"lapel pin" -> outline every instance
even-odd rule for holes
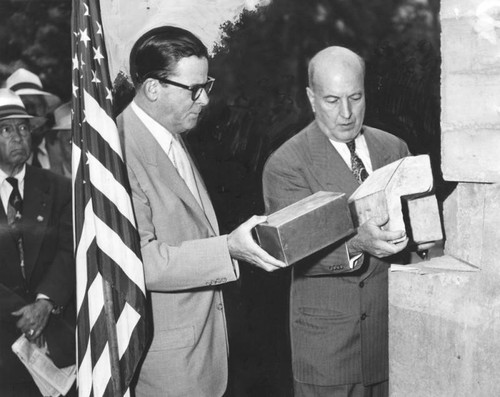
[[[37,219],[38,222],[43,222],[44,218],[43,216],[39,215],[38,215],[36,219]]]

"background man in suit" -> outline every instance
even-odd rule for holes
[[[50,161],[50,170],[55,173],[71,178],[71,171],[72,137],[71,114],[71,102],[67,102],[54,109],[54,124],[46,135],[46,146]]]
[[[42,169],[25,164],[31,152],[30,119],[20,98],[13,92],[7,89],[0,89],[0,196],[2,205],[0,209],[0,393],[1,397],[18,396],[37,396],[41,395],[27,370],[11,350],[11,345],[23,332],[30,341],[41,343],[42,338],[46,340],[55,361],[60,365],[74,364],[74,334],[69,330],[69,340],[60,338],[63,324],[58,319],[62,311],[72,300],[75,287],[75,279],[72,246],[71,205],[71,184],[69,180]],[[62,356],[55,357],[57,348],[67,349],[61,352]],[[57,344],[51,343],[56,338]]]
[[[133,200],[141,241],[146,283],[152,308],[154,335],[138,377],[135,393],[139,396],[221,396],[226,389],[228,347],[222,293],[218,285],[236,280],[239,276],[238,264],[234,259],[245,261],[269,271],[277,269],[285,265],[264,252],[251,238],[251,229],[267,217],[253,217],[228,235],[220,236],[215,214],[202,179],[187,151],[181,136],[196,125],[200,113],[209,101],[208,94],[214,82],[208,75],[208,53],[201,41],[188,31],[173,27],[161,27],[146,33],[135,44],[130,57],[130,70],[136,89],[135,99],[118,118],[133,196]]]
[[[46,147],[45,136],[49,127],[53,124],[52,113],[55,108],[61,101],[59,97],[44,90],[40,78],[35,74],[23,68],[19,68],[8,77],[5,83],[6,88],[10,89],[20,96],[29,115],[36,116],[37,121],[33,122],[31,134],[32,153],[27,163],[39,167],[46,169],[51,169],[50,158]]]
[[[408,241],[404,231],[387,232],[382,229],[387,219],[372,218],[359,227],[355,236],[332,246],[294,265],[291,292],[290,323],[295,396],[384,396],[388,394],[387,264],[379,259],[396,253],[404,249]],[[316,119],[283,145],[270,157],[264,169],[263,182],[266,211],[270,213],[321,190],[345,193],[348,198],[371,171],[409,154],[406,143],[388,133],[363,125],[365,109],[364,82],[364,61],[350,50],[340,47],[329,47],[318,53],[310,62],[307,94]]]

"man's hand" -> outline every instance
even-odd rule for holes
[[[276,259],[263,250],[254,240],[250,231],[257,225],[266,221],[267,217],[265,216],[253,216],[228,235],[228,246],[231,257],[238,260],[242,260],[270,272],[286,266],[285,263]]]
[[[347,242],[347,246],[351,255],[359,254],[365,252],[370,254],[376,257],[381,258],[395,254],[403,250],[408,245],[408,238],[405,231],[385,231],[380,228],[388,222],[388,217],[373,217],[368,220],[359,227],[355,236]]]
[[[52,303],[47,300],[41,299],[33,303],[25,306],[10,314],[21,317],[19,319],[15,325],[24,333],[28,340],[33,341],[41,335],[49,319],[49,317],[53,307]]]

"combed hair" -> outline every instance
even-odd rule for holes
[[[171,26],[164,26],[150,30],[139,38],[134,45],[131,51],[130,58],[130,72],[133,83],[136,87],[142,84],[146,79],[151,77],[168,78],[173,74],[180,59],[187,57],[194,56],[201,58],[208,58],[208,52],[206,46],[192,33],[184,29]]]

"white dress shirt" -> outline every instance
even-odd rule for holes
[[[5,179],[10,176],[0,169],[0,197],[5,212],[7,215],[8,207],[8,201],[13,190],[12,185]],[[24,180],[26,171],[26,167],[24,164],[20,172],[14,176],[18,181],[18,187],[21,197],[24,198]]]
[[[373,170],[369,152],[364,135],[361,132],[355,139],[355,151],[358,156],[362,161],[369,175],[374,171]],[[331,143],[337,151],[349,168],[352,170],[351,161],[351,154],[349,149],[346,143],[330,140]]]
[[[165,128],[152,118],[145,112],[132,100],[131,107],[138,117],[144,124],[151,133],[162,149],[166,154],[193,195],[199,204],[202,209],[203,207],[191,163],[188,157],[185,149],[179,137],[176,137]]]

